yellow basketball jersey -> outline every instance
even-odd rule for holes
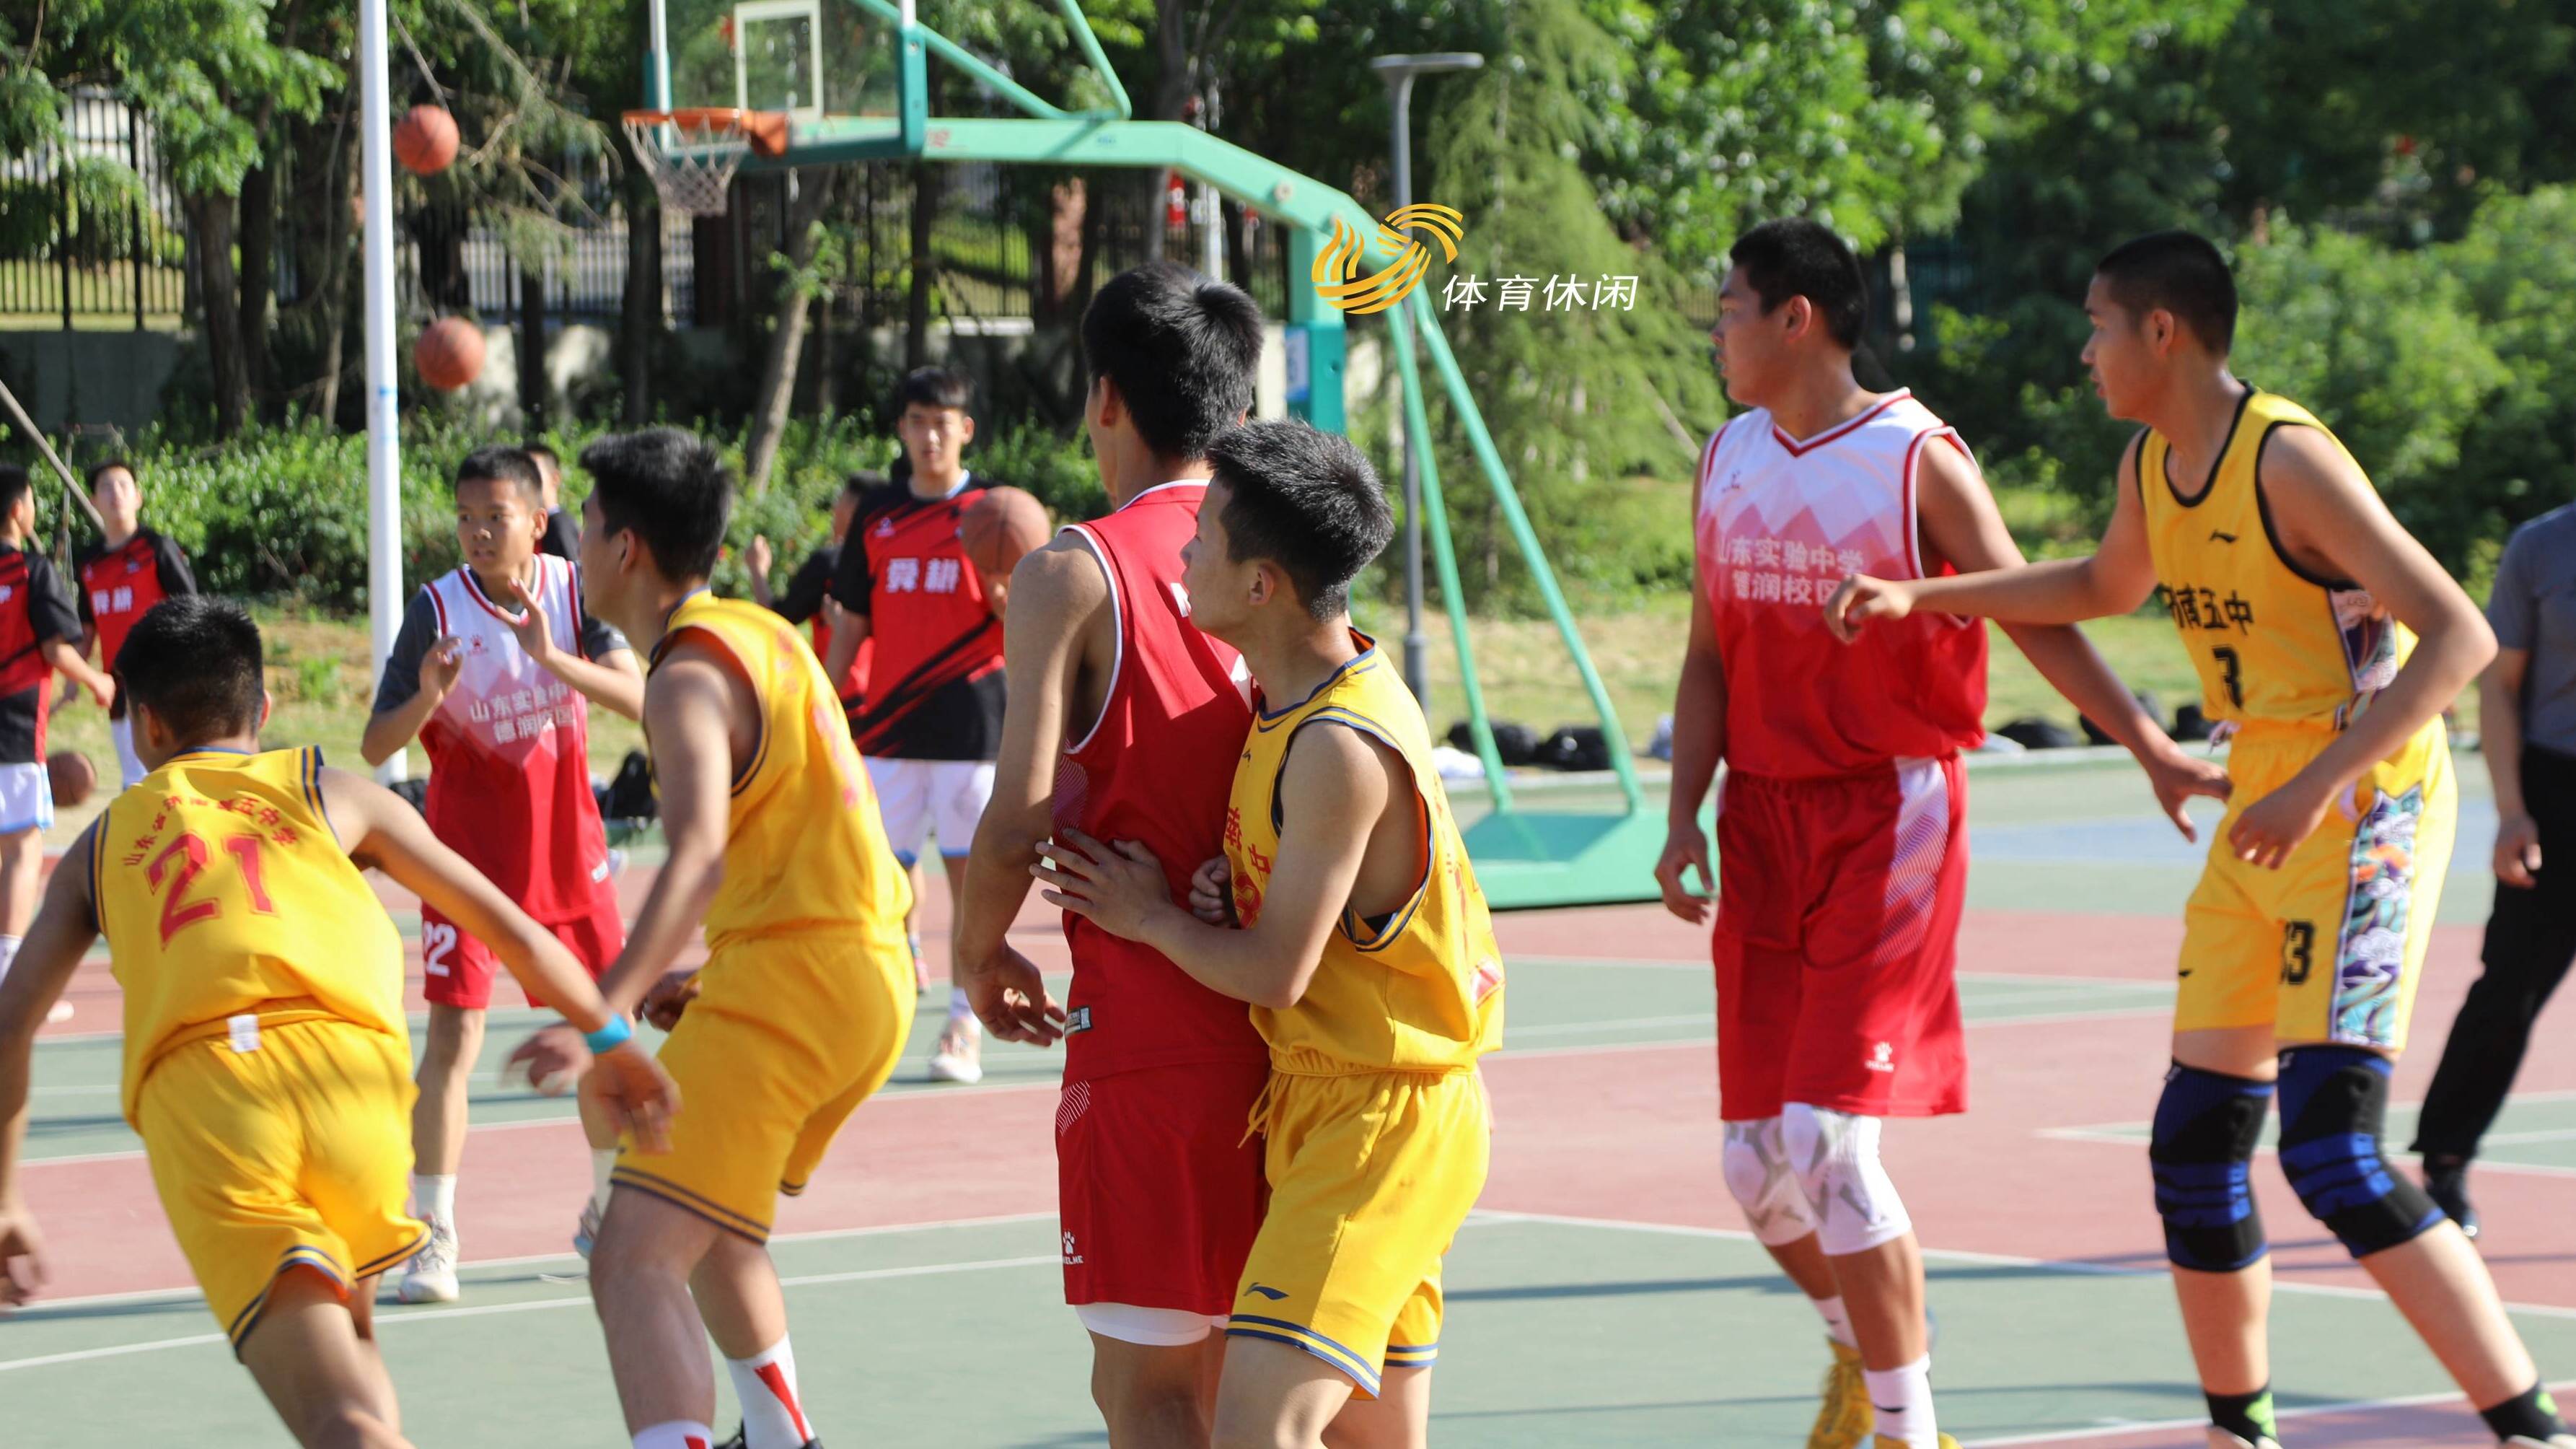
[[[330,1018],[385,1033],[407,1045],[401,941],[394,923],[329,826],[319,792],[320,750],[307,748],[256,753],[204,750],[178,755],[113,801],[94,827],[90,863],[96,913],[123,995],[123,1108],[133,1122],[141,1083],[160,1057],[188,1042],[231,1034],[238,1050],[255,1048],[259,1027]]]
[[[653,655],[656,668],[681,636],[693,633],[722,649],[748,678],[757,698],[762,730],[754,757],[734,781],[722,880],[703,923],[711,953],[737,939],[761,935],[856,931],[875,936],[890,949],[904,948],[903,918],[910,907],[909,884],[886,841],[871,784],[851,739],[841,704],[812,652],[786,621],[768,609],[699,591],[680,603]]]
[[[1269,1046],[1275,1070],[1300,1074],[1333,1075],[1380,1071],[1446,1071],[1466,1068],[1501,1042],[1503,971],[1486,901],[1472,871],[1432,759],[1430,737],[1417,702],[1368,639],[1353,634],[1363,651],[1306,699],[1280,712],[1258,710],[1234,778],[1224,835],[1238,915],[1246,928],[1256,922],[1277,855],[1285,808],[1277,789],[1291,742],[1307,725],[1327,723],[1358,730],[1401,755],[1410,770],[1427,828],[1425,879],[1415,895],[1382,921],[1367,921],[1346,909],[1301,1002],[1287,1009],[1252,1008],[1251,1017]]]
[[[2149,546],[2162,594],[2202,681],[2205,714],[2218,721],[2310,724],[2339,730],[2391,681],[2414,646],[2414,636],[2356,583],[2313,576],[2282,553],[2258,485],[2258,462],[2273,431],[2308,426],[2334,441],[2330,431],[2298,404],[2248,387],[2214,469],[2205,480],[2172,477],[2167,439],[2150,429],[2140,446],[2136,466]]]

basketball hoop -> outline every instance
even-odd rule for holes
[[[725,108],[695,108],[670,111],[630,110],[621,118],[632,148],[653,181],[666,207],[678,212],[710,216],[725,214],[731,179],[748,154],[776,157],[787,151],[789,117],[784,113]]]

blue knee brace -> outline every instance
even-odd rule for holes
[[[2381,1144],[2392,1063],[2378,1053],[2351,1047],[2317,1046],[2283,1052],[2279,1087],[2283,1125],[2278,1149],[2283,1170],[2305,1206],[2357,1258],[2403,1244],[2443,1221],[2443,1213],[2413,1181],[2391,1171],[2382,1158]]]
[[[2154,1120],[2150,1149],[2157,1210],[2163,1219],[2169,1261],[2178,1266],[2201,1271],[2228,1272],[2245,1268],[2264,1257],[2267,1248],[2249,1183],[2250,1164],[2274,1092],[2272,1084],[2177,1064],[2170,1069]]]

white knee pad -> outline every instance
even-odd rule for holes
[[[1783,1141],[1780,1117],[1723,1123],[1722,1171],[1727,1187],[1743,1208],[1752,1234],[1766,1246],[1781,1246],[1807,1236],[1818,1228],[1809,1200],[1792,1174]]]
[[[1867,1251],[1910,1232],[1910,1220],[1878,1156],[1881,1120],[1793,1102],[1784,1107],[1780,1130],[1790,1169],[1813,1208],[1820,1245],[1827,1255],[1840,1256]]]

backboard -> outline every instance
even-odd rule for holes
[[[799,130],[842,118],[893,116],[900,110],[895,30],[852,0],[652,0],[667,26],[670,95],[658,109],[717,107],[788,113]]]

